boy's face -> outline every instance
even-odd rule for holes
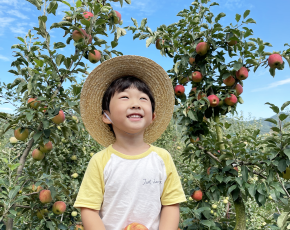
[[[139,133],[145,130],[152,122],[156,117],[156,113],[152,114],[152,107],[151,102],[148,95],[140,91],[135,87],[133,88],[128,88],[123,92],[119,93],[115,93],[110,102],[110,113],[107,111],[105,111],[113,122],[113,126],[115,134],[126,134],[123,132],[134,133]],[[128,116],[133,113],[137,113],[142,115],[142,119],[134,118],[128,118]],[[107,124],[112,124],[108,118],[107,118],[104,113],[103,117],[103,121]]]

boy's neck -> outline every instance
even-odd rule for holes
[[[138,142],[133,142],[132,139],[129,143],[121,142],[117,140],[116,141],[112,146],[115,150],[126,155],[138,155],[143,153],[147,151],[150,147],[150,145],[144,142],[142,138],[142,141]]]

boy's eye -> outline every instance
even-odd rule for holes
[[[129,98],[126,96],[122,96],[124,97],[120,97],[123,98]],[[143,98],[147,100],[147,98],[141,97]]]

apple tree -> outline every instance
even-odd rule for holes
[[[78,0],[72,5],[64,0],[27,0],[39,11],[38,26],[29,31],[25,37],[18,37],[19,44],[13,45],[15,59],[11,64],[12,69],[8,71],[17,77],[12,83],[0,83],[0,91],[1,103],[11,103],[15,108],[15,114],[0,112],[1,125],[0,136],[10,133],[14,134],[10,140],[9,146],[1,152],[0,197],[0,227],[9,230],[16,229],[82,229],[79,213],[72,206],[88,162],[91,156],[103,148],[92,140],[84,129],[80,116],[79,104],[80,94],[84,81],[78,83],[76,77],[81,75],[85,78],[88,74],[88,65],[83,62],[87,58],[94,68],[95,64],[123,54],[114,49],[118,44],[120,37],[125,35],[126,31],[119,26],[122,25],[121,14],[113,9],[111,1],[103,0]],[[65,5],[67,9],[62,20],[48,25],[48,18],[56,14],[60,5]],[[64,41],[60,40],[51,44],[51,34],[53,30],[64,33]],[[75,52],[67,56],[60,51],[71,46]],[[108,31],[114,35],[111,41],[103,38],[108,36]],[[114,1],[123,5],[123,0]],[[126,4],[131,4],[131,0],[125,0]],[[65,88],[64,83],[70,85]]]
[[[194,0],[190,7],[179,12],[177,16],[182,17],[179,21],[170,25],[161,25],[154,32],[148,27],[146,18],[142,20],[140,26],[136,20],[132,18],[133,26],[124,27],[133,32],[133,39],[146,39],[146,46],[155,45],[162,55],[173,59],[173,67],[168,71],[176,96],[176,104],[181,106],[175,113],[183,117],[180,123],[184,128],[182,133],[186,146],[183,152],[184,159],[192,159],[203,166],[196,173],[188,171],[194,177],[189,181],[190,189],[186,191],[196,202],[192,205],[187,204],[180,211],[192,214],[191,218],[186,219],[182,224],[183,229],[246,229],[246,211],[245,202],[253,198],[258,206],[263,206],[270,195],[277,202],[288,205],[289,192],[283,184],[290,165],[290,156],[286,147],[290,142],[289,136],[283,133],[283,128],[289,124],[282,124],[287,115],[281,113],[290,102],[285,102],[280,109],[271,103],[267,103],[279,117],[279,123],[268,118],[269,122],[275,123],[278,127],[271,127],[277,138],[272,136],[264,140],[259,138],[260,130],[258,129],[246,136],[242,136],[238,133],[224,135],[224,131],[230,128],[231,124],[220,120],[221,116],[229,114],[235,114],[238,104],[244,103],[241,95],[243,91],[243,82],[259,68],[269,68],[269,75],[275,76],[275,72],[284,69],[285,60],[290,66],[290,49],[279,52],[270,53],[265,51],[266,46],[271,47],[271,44],[253,36],[254,31],[246,26],[251,23],[256,23],[253,18],[249,18],[250,10],[246,10],[243,14],[236,14],[234,22],[224,26],[220,23],[220,18],[227,16],[222,12],[216,15],[211,12],[211,8],[220,4],[206,0]],[[211,212],[211,205],[209,201],[217,201],[222,197],[231,196],[235,214],[235,219],[226,218],[216,221]],[[192,84],[192,90],[186,96],[184,86],[188,84]],[[256,175],[258,179],[255,183],[250,182],[249,178]],[[253,148],[246,148],[246,141],[252,141]]]

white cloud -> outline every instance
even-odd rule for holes
[[[0,54],[0,60],[6,61],[10,61],[8,60],[10,59]]]
[[[5,111],[9,111],[13,110],[13,109],[5,107],[0,107],[0,110]]]
[[[10,10],[7,12],[9,15],[13,15],[22,19],[30,19],[28,17],[17,10],[13,9],[14,10]]]
[[[137,11],[140,12],[141,15],[150,15],[160,8],[158,6],[158,2],[150,0],[145,1],[141,1],[135,0],[129,5],[124,2],[123,7],[121,7],[119,2],[115,3],[111,3],[111,5],[115,8],[123,11],[124,13],[124,10],[131,10],[135,12]]]
[[[290,78],[287,79],[275,82],[270,84],[266,87],[255,89],[251,91],[254,92],[266,90],[268,89],[277,87],[281,85],[290,84]]]

